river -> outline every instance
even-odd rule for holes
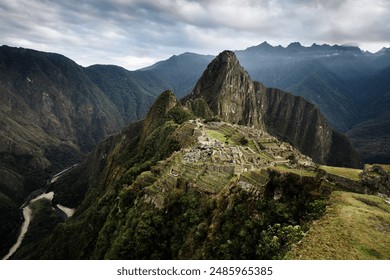
[[[50,192],[48,193],[44,193],[33,199],[23,204],[23,216],[24,220],[17,240],[15,244],[11,247],[7,255],[2,258],[2,260],[6,260],[10,258],[17,250],[20,246],[27,232],[32,219],[32,214],[31,204],[41,199],[46,199],[52,201],[54,197],[54,192]],[[59,213],[66,218],[70,217],[75,213],[75,209],[68,208],[62,205],[58,204],[53,206],[59,211],[63,213]],[[49,183],[54,183],[58,178],[68,171],[78,165],[75,165],[62,171],[54,175]]]

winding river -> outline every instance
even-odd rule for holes
[[[48,193],[44,193],[24,204],[23,211],[23,216],[24,220],[17,240],[15,244],[11,247],[7,255],[2,258],[2,260],[6,260],[10,258],[17,250],[20,246],[25,236],[28,231],[29,226],[32,219],[32,214],[31,204],[41,199],[46,199],[50,201],[54,198],[54,192],[50,192]],[[61,216],[67,218],[71,217],[74,213],[75,209],[68,208],[62,205],[58,204],[53,206],[55,208],[60,212]],[[75,165],[62,171],[54,175],[49,183],[53,183],[66,172],[78,165]]]

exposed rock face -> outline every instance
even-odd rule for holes
[[[168,112],[177,105],[177,100],[175,95],[170,91],[166,91],[160,95],[150,109],[144,121],[144,126],[141,135],[141,139],[145,139],[154,130],[165,122],[165,118]]]
[[[259,82],[252,81],[249,75],[240,65],[234,53],[230,51],[224,51],[210,63],[188,98],[193,101],[200,98],[205,100],[214,114],[223,121],[245,125],[260,129],[264,129],[285,141],[289,142],[305,154],[310,155],[317,163],[351,167],[361,167],[362,163],[345,136],[333,130],[328,124],[325,118],[315,106],[302,98],[294,96],[277,89],[267,88]]]
[[[264,128],[264,123],[258,113],[252,105],[259,104],[259,97],[256,93],[255,86],[260,86],[260,90],[262,85],[255,85],[249,76],[240,65],[234,53],[226,50],[213,60],[209,65],[199,80],[190,96],[192,99],[201,98],[205,99],[213,113],[227,122],[234,123],[253,125],[260,128]]]
[[[381,166],[376,164],[371,167],[369,166],[364,170],[363,175],[363,182],[374,194],[378,193],[383,194],[387,196],[390,196],[390,172],[388,172]]]

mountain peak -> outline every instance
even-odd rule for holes
[[[233,51],[229,50],[225,50],[221,52],[218,56],[235,56],[235,53]]]
[[[222,52],[209,64],[216,68],[226,67],[230,67],[239,66],[239,62],[238,59],[233,51],[227,50],[226,50]]]
[[[289,49],[299,49],[303,47],[300,42],[294,42],[290,43],[287,47]]]
[[[175,95],[171,90],[166,90],[157,98],[155,102],[150,109],[144,121],[144,127],[141,135],[141,139],[145,139],[152,131],[165,122],[166,115],[171,109],[177,105],[177,100]]]
[[[390,48],[383,47],[382,49],[375,53],[379,55],[388,54],[390,53]]]
[[[197,83],[190,96],[191,99],[201,98],[205,100],[214,114],[222,118],[225,116],[232,116],[233,119],[227,119],[227,121],[236,122],[234,119],[243,114],[231,114],[230,111],[235,110],[223,104],[232,103],[241,104],[245,97],[246,93],[250,92],[249,88],[253,88],[253,82],[250,78],[248,73],[242,68],[234,52],[230,51],[223,51],[210,63]],[[238,108],[242,108],[242,106],[235,106]]]
[[[272,47],[274,46],[271,45],[266,41],[265,41],[258,46],[260,47],[269,47],[267,48]]]
[[[279,49],[279,45],[278,47],[274,47],[271,45],[266,41],[264,41],[264,42],[258,45],[249,47],[244,51],[248,51],[253,53],[260,52],[271,52],[275,50],[273,49]]]

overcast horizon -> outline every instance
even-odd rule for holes
[[[390,47],[390,1],[382,0],[259,0],[232,1],[226,0],[201,0],[197,1],[183,0],[162,1],[140,0],[106,0],[64,1],[42,0],[0,0],[0,28],[1,36],[0,45],[29,48],[62,54],[85,66],[96,64],[114,64],[133,70],[148,66],[158,61],[186,52],[215,55],[226,49],[238,50],[257,45],[265,41],[275,46],[280,45],[285,47],[292,42],[299,42],[305,46],[310,46],[314,43],[321,44],[353,45],[375,53],[383,47]]]

